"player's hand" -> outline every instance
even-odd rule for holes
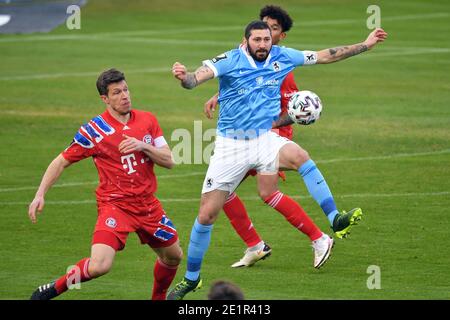
[[[42,211],[44,207],[45,202],[43,196],[36,196],[33,200],[29,206],[29,209],[28,214],[30,219],[32,223],[36,223],[37,221],[37,214],[40,214]]]
[[[133,137],[130,137],[124,134],[123,136],[125,139],[121,141],[118,148],[120,153],[124,154],[136,151],[143,151],[145,148],[145,143]]]
[[[207,117],[207,118],[211,119],[213,118],[213,114],[215,110],[218,103],[218,95],[216,94],[207,101],[204,106],[204,112]]]
[[[370,49],[377,44],[377,43],[382,42],[386,39],[388,35],[384,30],[380,28],[377,28],[371,32],[365,41],[364,44]]]
[[[183,81],[186,77],[187,73],[187,69],[185,66],[178,62],[175,62],[172,68],[172,72],[175,77],[176,78],[181,81]]]

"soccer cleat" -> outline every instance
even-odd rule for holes
[[[33,293],[31,297],[30,296],[30,300],[48,300],[52,299],[58,295],[57,291],[55,287],[55,282],[51,282],[51,283],[39,286]]]
[[[347,212],[343,211],[343,212],[338,214],[334,219],[332,229],[336,236],[341,239],[347,237],[352,226],[357,224],[357,221],[361,220],[362,214],[362,208],[355,208]]]
[[[167,296],[167,300],[183,300],[184,296],[191,291],[194,292],[202,287],[202,281],[200,277],[195,281],[192,281],[186,278],[185,278],[172,289]]]
[[[313,241],[312,245],[314,253],[314,268],[318,269],[329,259],[331,252],[332,249],[334,245],[334,242],[332,238],[325,234],[323,234],[320,238],[314,241]]]
[[[262,250],[250,251],[248,248],[245,252],[245,253],[244,257],[237,262],[232,265],[230,266],[234,268],[243,267],[249,267],[256,263],[257,261],[265,259],[271,255],[271,247],[264,243],[264,247]]]

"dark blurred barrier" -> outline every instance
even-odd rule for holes
[[[31,0],[0,0],[0,33],[4,34],[23,33],[48,32],[67,21],[65,20],[71,15],[67,13],[67,8],[71,5],[76,5],[81,7],[87,3],[87,0],[63,0],[59,1]]]

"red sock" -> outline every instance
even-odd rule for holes
[[[265,199],[265,203],[274,208],[282,214],[294,227],[298,229],[309,237],[312,241],[316,240],[322,236],[322,232],[314,223],[298,203],[293,200],[279,191],[277,191]]]
[[[262,241],[260,237],[256,231],[248,215],[243,203],[235,193],[232,193],[227,200],[223,207],[224,211],[231,223],[233,227],[238,234],[247,245],[249,247],[255,246]]]
[[[61,277],[56,281],[55,286],[57,293],[60,294],[68,290],[68,286],[73,284],[73,285],[91,280],[91,278],[88,272],[88,269],[90,258],[85,258],[80,260],[77,264],[68,271],[68,273]]]
[[[152,300],[166,300],[166,293],[176,274],[178,266],[173,266],[167,265],[158,259],[157,260],[154,267],[154,282],[152,294]]]

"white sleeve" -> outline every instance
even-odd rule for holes
[[[165,136],[161,136],[155,139],[154,140],[154,146],[157,148],[163,147],[163,146],[167,145],[167,143],[164,137]]]
[[[317,63],[317,52],[315,51],[302,51],[302,52],[304,56],[304,65],[313,65]]]
[[[218,76],[218,72],[216,67],[214,65],[211,60],[205,60],[202,62],[203,66],[206,66],[210,68],[214,73],[214,77],[217,77]]]
[[[291,61],[294,65],[295,66],[311,65],[316,64],[317,60],[317,52],[313,51],[307,51],[309,50],[302,51],[291,48],[282,48],[285,53],[287,54]]]

